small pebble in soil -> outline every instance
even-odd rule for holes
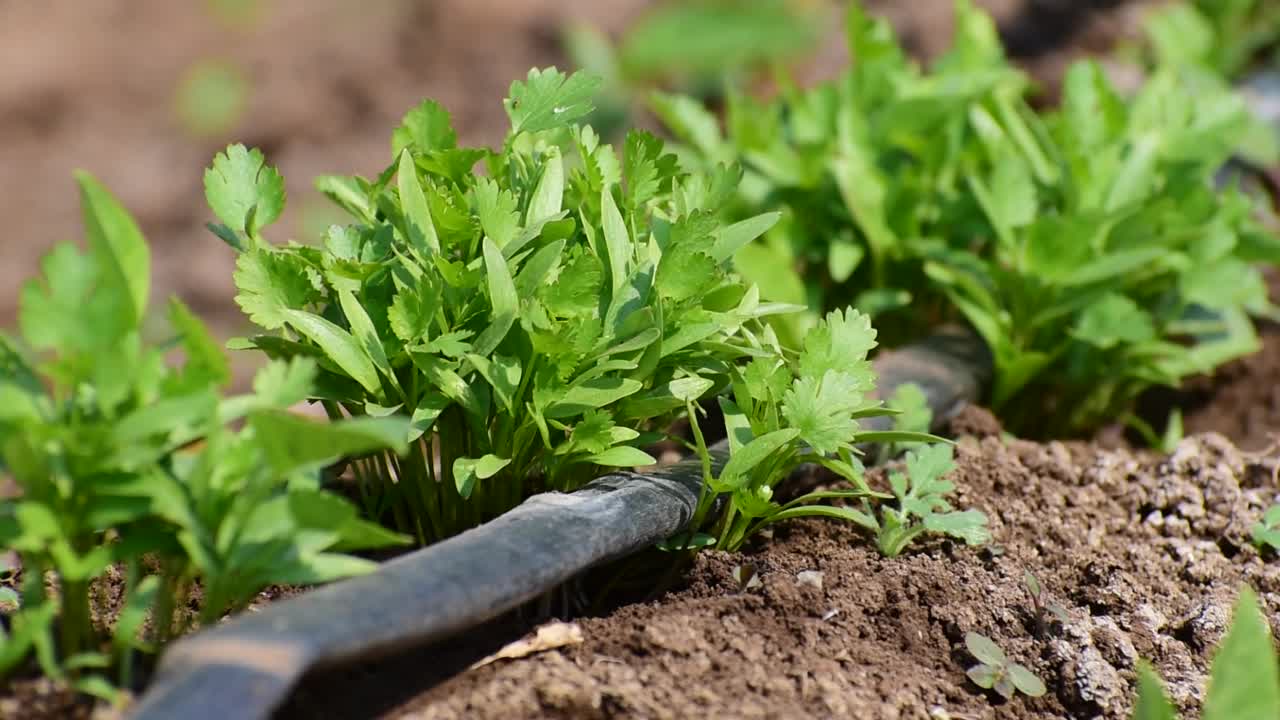
[[[810,570],[800,571],[796,576],[797,582],[802,586],[807,586],[819,591],[823,589],[824,574],[820,571]]]
[[[732,573],[734,579],[737,583],[739,591],[744,591],[760,587],[762,583],[755,565],[750,563],[744,563],[733,568]]]

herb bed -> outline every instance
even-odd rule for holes
[[[928,540],[902,559],[882,560],[853,529],[806,520],[782,526],[747,544],[745,555],[702,554],[674,592],[655,602],[629,604],[583,621],[585,644],[456,674],[452,672],[529,628],[509,617],[454,644],[442,661],[439,647],[414,654],[433,666],[429,679],[395,664],[414,661],[403,657],[371,667],[325,670],[311,678],[280,717],[435,717],[772,715],[903,714],[966,717],[1016,712],[1015,717],[1127,717],[1134,657],[1153,659],[1183,710],[1196,707],[1209,652],[1217,641],[1236,586],[1247,581],[1263,594],[1264,607],[1274,611],[1277,580],[1248,540],[1249,528],[1270,502],[1272,461],[1202,437],[1184,442],[1170,461],[1142,451],[1106,450],[1115,436],[1100,436],[1094,444],[1042,445],[997,439],[991,417],[972,410],[952,423],[957,435],[976,435],[962,442],[959,505],[988,512],[999,544],[974,552],[947,540]],[[1199,382],[1176,400],[1193,432],[1222,429],[1247,448],[1260,447],[1280,407],[1275,398],[1249,396],[1277,367],[1274,332],[1262,325],[1263,350]],[[974,687],[963,675],[974,659],[964,650],[964,634],[976,629],[998,639],[1006,652],[1048,682],[1055,696],[1009,704]],[[1022,571],[1032,571],[1047,593],[1033,601],[1027,595]],[[1062,607],[1067,617],[1053,620],[1036,611],[1041,600]],[[743,588],[743,566],[754,565],[758,583]],[[1089,544],[1100,525],[1113,530],[1098,547]],[[1042,522],[1046,506],[1063,510],[1051,523]]]

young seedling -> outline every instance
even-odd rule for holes
[[[1280,503],[1272,505],[1264,514],[1262,518],[1251,528],[1251,536],[1254,543],[1260,550],[1268,546],[1274,551],[1280,551]],[[1280,445],[1280,437],[1273,433],[1270,444],[1256,452],[1245,453],[1246,456],[1256,461],[1260,461],[1272,456]],[[1271,487],[1275,487],[1280,481],[1280,462],[1272,457]]]
[[[1065,609],[1059,604],[1046,602],[1044,589],[1037,577],[1028,570],[1024,574],[1024,581],[1029,594],[1033,602],[1035,634],[1041,636],[1048,625],[1045,618],[1046,612],[1053,615],[1060,623],[1067,623],[1070,619]]]
[[[1261,520],[1252,527],[1251,532],[1252,540],[1259,549],[1269,547],[1274,551],[1280,551],[1280,504],[1275,504],[1266,511]]]
[[[865,516],[870,519],[870,526],[877,532],[877,546],[886,557],[896,557],[917,537],[926,532],[943,534],[959,539],[972,546],[980,545],[990,539],[986,515],[978,510],[954,511],[945,496],[956,489],[953,483],[942,478],[954,468],[952,446],[945,444],[926,446],[908,454],[905,462],[906,472],[894,471],[889,474],[890,485],[898,502],[898,507],[883,506],[878,522],[867,506]]]
[[[984,635],[971,632],[965,634],[965,643],[968,650],[981,663],[966,670],[966,675],[977,685],[985,689],[992,689],[1007,700],[1012,698],[1017,690],[1030,697],[1039,697],[1045,694],[1046,688],[1043,682],[1028,668],[1018,663],[1010,661],[1001,648]]]

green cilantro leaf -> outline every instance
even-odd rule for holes
[[[390,327],[397,338],[406,343],[414,343],[426,337],[435,315],[439,308],[440,294],[438,285],[423,280],[409,287],[402,287],[397,291],[387,314]]]
[[[516,210],[517,206],[516,198],[509,192],[499,188],[497,183],[487,178],[481,178],[477,183],[475,191],[479,221],[483,230],[499,249],[506,247],[516,236],[519,216]]]
[[[277,221],[284,207],[286,196],[283,178],[275,168],[267,165],[262,152],[256,148],[251,150],[240,144],[227,146],[225,151],[215,156],[212,166],[205,171],[204,180],[206,199],[214,213],[233,231],[254,237],[259,229]]]
[[[254,375],[252,387],[255,395],[264,402],[266,407],[285,409],[304,401],[310,394],[318,371],[314,362],[306,358],[294,358],[288,361],[273,361],[267,364]]]
[[[1082,312],[1075,335],[1081,339],[1101,349],[1110,349],[1122,343],[1135,344],[1150,341],[1156,337],[1156,330],[1150,316],[1128,297],[1112,293],[1092,304]]]
[[[799,429],[801,438],[817,452],[833,453],[849,446],[858,428],[857,422],[850,414],[861,405],[866,385],[865,381],[849,373],[829,370],[820,376],[803,376],[795,380],[791,388],[784,395],[783,412],[791,427]]]
[[[699,251],[686,244],[678,246],[664,254],[658,268],[655,286],[663,297],[678,302],[690,299],[698,299],[720,280],[719,264],[710,255]]]
[[[22,288],[19,316],[22,332],[28,343],[37,350],[87,351],[108,347],[134,326],[130,321],[131,311],[122,297],[95,298],[95,292],[101,272],[90,256],[81,254],[73,243],[59,243],[42,261],[44,282],[34,279],[28,281]]]
[[[511,122],[511,132],[513,136],[525,132],[535,132],[566,126],[587,115],[594,109],[591,99],[602,83],[598,77],[579,71],[567,77],[553,67],[544,69],[530,69],[526,82],[515,81],[511,85],[508,98],[503,103]]]
[[[571,442],[569,446],[573,451],[591,454],[601,453],[614,444],[612,431],[615,427],[613,420],[607,412],[593,409],[585,412],[582,418],[572,429]]]
[[[287,310],[300,309],[320,298],[308,272],[309,268],[297,255],[266,248],[241,253],[237,258],[234,279],[239,292],[234,299],[253,322],[266,329],[273,330],[282,327],[287,318]]]
[[[852,374],[861,378],[856,384],[860,392],[865,392],[872,382],[867,355],[876,345],[876,331],[872,328],[869,317],[854,310],[836,310],[827,314],[824,320],[805,336],[804,347],[799,359],[799,372],[802,377],[819,378],[829,371],[838,371]]]
[[[633,212],[658,195],[664,186],[668,187],[677,170],[677,160],[674,154],[663,154],[663,141],[646,131],[634,130],[627,134],[623,157],[623,174],[626,180],[623,198],[625,207]]]
[[[592,254],[585,252],[579,252],[562,268],[554,280],[540,288],[539,295],[545,305],[548,312],[557,317],[568,318],[587,316],[597,312],[603,283],[603,269],[599,260]]]
[[[457,144],[456,134],[452,127],[449,113],[439,103],[428,99],[404,115],[400,125],[394,131],[391,142],[393,155],[398,156],[407,148],[420,154],[432,151],[454,149]]]
[[[881,526],[877,540],[882,553],[889,557],[897,556],[916,537],[926,531],[950,535],[970,545],[978,545],[990,539],[986,515],[976,510],[954,511],[944,496],[955,490],[954,483],[943,478],[955,468],[952,446],[940,443],[926,446],[907,454],[906,473],[890,472],[890,484],[899,504],[897,509],[886,507],[881,510]]]

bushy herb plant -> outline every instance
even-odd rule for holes
[[[1012,431],[1037,437],[1077,433],[1121,414],[1139,392],[1154,384],[1170,385],[1258,348],[1251,316],[1273,315],[1256,262],[1280,259],[1280,243],[1259,227],[1246,194],[1232,187],[1216,192],[1210,181],[1253,125],[1243,100],[1200,75],[1172,66],[1156,71],[1133,97],[1121,97],[1095,63],[1083,62],[1070,68],[1060,109],[1042,113],[1031,109],[1029,81],[1007,63],[992,21],[965,0],[958,0],[955,45],[926,71],[907,58],[886,22],[871,18],[855,3],[848,13],[848,37],[855,64],[837,80],[806,91],[791,87],[770,103],[735,94],[727,106],[725,123],[688,98],[657,96],[653,106],[697,163],[741,162],[747,169],[732,212],[785,211],[777,227],[735,255],[738,271],[759,283],[764,298],[833,308],[851,303],[874,316],[892,345],[909,340],[941,321],[962,317],[984,338],[997,369],[990,403]],[[796,340],[817,318],[780,322],[784,340]]]
[[[173,337],[158,346],[144,342],[142,331],[149,291],[149,251],[133,220],[111,195],[89,176],[79,175],[88,251],[68,242],[56,246],[43,261],[43,276],[23,286],[20,307],[21,340],[0,335],[0,470],[16,484],[18,494],[0,502],[0,548],[21,558],[21,583],[7,610],[7,630],[0,628],[0,674],[9,672],[33,652],[47,676],[70,677],[81,691],[110,697],[109,667],[118,667],[122,683],[130,684],[132,652],[155,648],[194,623],[207,624],[246,606],[262,588],[275,583],[318,583],[367,571],[375,564],[341,551],[401,544],[405,538],[359,518],[356,506],[320,488],[320,469],[344,455],[404,446],[406,420],[391,418],[320,424],[287,412],[311,394],[317,366],[308,357],[270,363],[256,377],[250,395],[222,396],[231,374],[222,351],[188,308],[174,298],[167,309]],[[118,572],[122,597],[113,600],[105,576]]]
[[[729,387],[739,364],[781,353],[758,319],[794,308],[760,301],[758,291],[728,272],[732,254],[775,223],[776,213],[761,213],[730,225],[719,220],[722,206],[732,196],[741,171],[727,164],[699,174],[687,174],[656,136],[633,131],[619,153],[578,121],[589,112],[597,80],[580,73],[567,76],[553,69],[531,71],[526,81],[513,83],[505,105],[512,127],[501,150],[458,147],[446,110],[430,100],[409,113],[392,137],[393,162],[378,178],[322,177],[317,185],[352,217],[349,225],[331,227],[319,245],[269,244],[261,231],[279,216],[284,204],[283,181],[258,152],[234,145],[216,157],[205,178],[209,204],[222,221],[212,229],[237,250],[237,301],[264,333],[238,342],[276,358],[313,357],[320,367],[315,394],[332,416],[408,416],[410,453],[402,458],[390,453],[352,463],[369,515],[430,543],[492,518],[537,491],[572,491],[604,468],[654,464],[644,449],[689,405]]]

